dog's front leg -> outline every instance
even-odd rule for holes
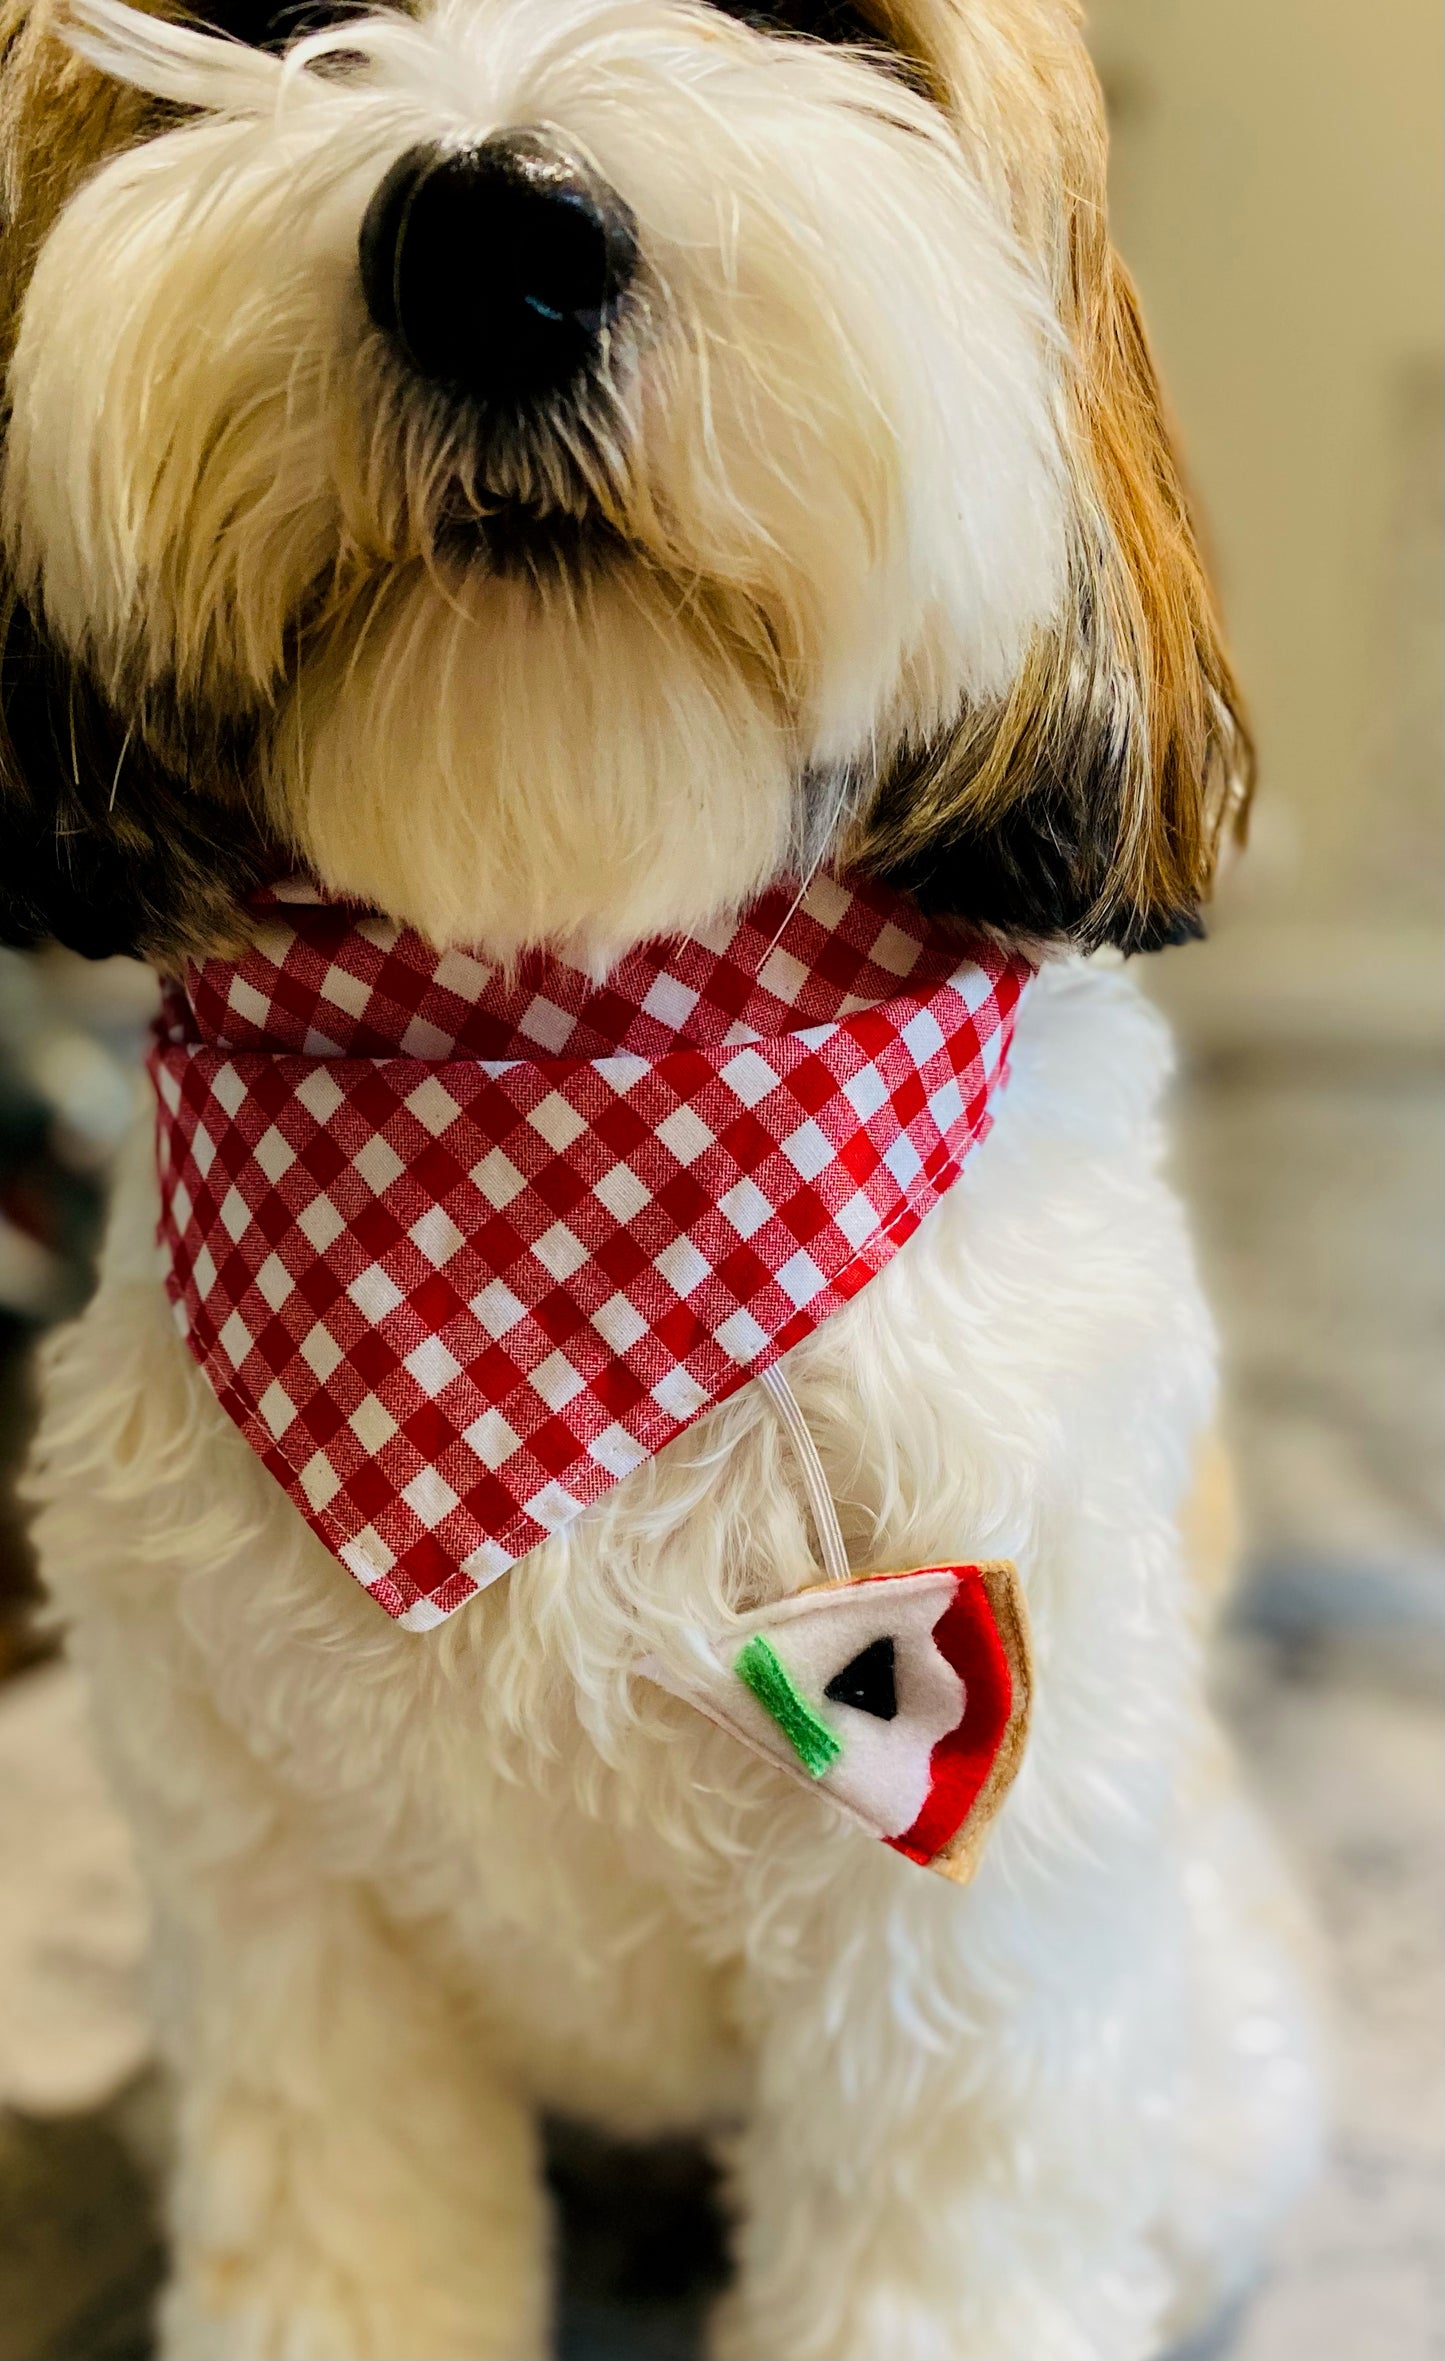
[[[863,1844],[771,1980],[750,1971],[743,2000],[756,2040],[756,2107],[734,2155],[738,2277],[713,2326],[713,2361],[1130,2361],[1153,2361],[1170,2290],[1151,2236],[1169,2117],[1141,2056],[1132,2055],[1131,2017],[1150,2048],[1172,2001],[1167,1987],[1097,1976],[1079,1925],[1007,1935],[1007,1896],[954,1889]],[[1077,1962],[1073,1974],[1054,1974],[1050,1957]]]
[[[522,2103],[489,2069],[406,1940],[386,1929],[365,1895],[335,1884],[289,1877],[284,1869],[265,1886],[257,1877],[207,1903],[205,1922],[163,1928],[160,1964],[164,1983],[177,1993],[178,2149],[173,2199],[174,2277],[163,2308],[163,2353],[173,2361],[537,2361],[547,2346],[547,2234],[533,2123]]]

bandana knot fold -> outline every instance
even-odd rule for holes
[[[716,933],[637,948],[601,981],[552,954],[503,970],[293,885],[262,898],[255,941],[238,959],[206,961],[168,987],[149,1064],[157,1092],[161,1254],[180,1329],[223,1407],[314,1529],[387,1612],[415,1630],[432,1627],[811,1331],[878,1273],[951,1183],[988,1126],[1028,965],[940,930],[889,888],[824,875],[802,892],[780,887]]]

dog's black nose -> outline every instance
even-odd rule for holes
[[[587,366],[629,283],[636,261],[635,229],[626,204],[584,163],[542,130],[513,129],[477,142],[414,146],[391,167],[369,203],[358,241],[366,304],[375,323],[395,339],[420,375],[482,399],[523,400],[563,388]]]

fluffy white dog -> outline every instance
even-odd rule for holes
[[[220,0],[206,31],[100,0],[7,0],[0,90],[6,410],[5,880],[9,932],[182,963],[241,943],[255,886],[294,868],[428,939],[507,962],[549,945],[600,977],[638,941],[715,929],[778,880],[848,864],[1037,957],[995,1128],[961,1180],[872,1284],[788,1355],[788,1376],[829,1475],[854,1570],[1010,1558],[1028,1596],[1037,1676],[1031,1740],[980,1873],[967,1891],[919,1873],[637,1671],[817,1578],[797,1460],[762,1388],[738,1390],[430,1635],[399,1629],[347,1577],[231,1423],[179,1339],[155,1268],[156,1182],[148,1121],[121,1174],[98,1295],[50,1353],[35,1488],[46,1576],[71,1619],[156,1905],[158,2018],[180,2093],[165,2350],[176,2361],[520,2361],[548,2349],[548,2236],[535,2121],[553,2108],[629,2135],[694,2126],[728,2140],[737,2269],[712,2350],[750,2361],[1145,2361],[1240,2283],[1311,2145],[1309,2073],[1283,1894],[1208,1715],[1200,1654],[1207,1603],[1178,1528],[1214,1386],[1211,1332],[1160,1158],[1161,1030],[1119,968],[1053,954],[1187,936],[1247,781],[1247,747],[1129,288],[1106,242],[1100,102],[1068,0],[759,0],[421,0],[287,35],[262,0]]]

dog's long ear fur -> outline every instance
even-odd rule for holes
[[[126,951],[171,958],[236,932],[236,904],[264,870],[264,847],[247,811],[234,749],[208,747],[195,764],[122,719],[82,667],[54,644],[0,571],[0,941],[26,945],[52,936],[91,957]],[[57,0],[0,0],[0,367],[7,367],[18,314],[39,247],[67,197],[96,164],[148,130],[150,101],[83,64],[59,35]]]
[[[1148,950],[1198,933],[1223,830],[1242,825],[1252,781],[1252,748],[1193,528],[1133,287],[1107,238],[1102,103],[1069,0],[875,0],[894,35],[912,44],[1012,214],[1018,233],[1050,275],[1069,350],[1061,399],[1071,487],[1070,579],[1060,623],[1035,643],[1008,698],[992,710],[968,710],[935,742],[906,749],[882,784],[860,847],[863,862],[913,889],[928,906],[998,928],[1011,936]]]
[[[22,946],[53,938],[87,956],[148,955],[168,964],[189,953],[217,947],[238,934],[238,906],[266,871],[267,851],[241,785],[241,764],[210,748],[204,764],[172,764],[119,718],[95,683],[49,642],[22,603],[12,600],[0,623],[0,942]]]

